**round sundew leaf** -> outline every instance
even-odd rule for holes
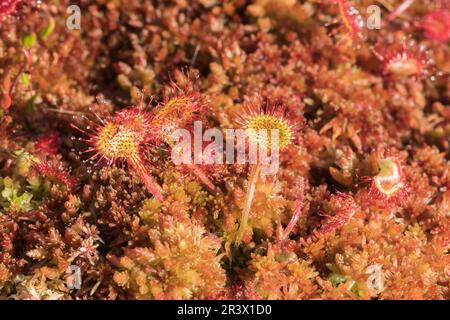
[[[247,133],[252,140],[259,144],[263,144],[270,148],[274,147],[273,146],[272,138],[271,138],[275,130],[278,134],[278,140],[279,148],[283,148],[289,145],[291,141],[292,137],[292,133],[291,128],[287,122],[282,118],[271,115],[265,114],[260,114],[252,117],[247,121],[246,125]]]

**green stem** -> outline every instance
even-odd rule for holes
[[[236,244],[239,245],[247,228],[248,221],[251,208],[256,188],[256,184],[259,176],[260,170],[260,164],[255,164],[251,170],[247,192],[245,206],[241,216],[240,225],[236,237]]]

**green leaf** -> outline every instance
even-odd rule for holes
[[[21,81],[23,85],[28,86],[29,86],[30,82],[30,74],[26,73],[21,73],[20,77],[20,81]]]
[[[30,111],[33,109],[36,99],[37,101],[38,95],[37,93],[33,95],[27,102],[27,110]]]
[[[22,211],[28,211],[32,209],[31,200],[32,202],[33,195],[28,192],[24,192],[23,194],[19,195],[20,184],[18,182],[14,181],[9,177],[5,177],[2,181],[3,189],[0,193],[0,205],[4,208],[9,210]]]
[[[4,188],[1,193],[1,196],[6,200],[10,202],[11,202],[13,198],[17,195],[17,189],[18,187],[10,177],[5,177],[3,180],[3,188]]]
[[[44,40],[54,31],[55,27],[55,22],[53,18],[52,19],[51,17],[49,22],[43,30],[39,33],[39,37]]]
[[[35,33],[28,33],[30,34],[26,34],[23,39],[23,44],[25,48],[29,48],[33,47],[36,43],[37,41],[37,37]]]
[[[336,287],[341,283],[345,282],[346,281],[346,277],[344,275],[337,273],[331,273],[328,277],[328,279],[332,284],[335,288]]]
[[[30,193],[26,192],[21,195],[22,196],[17,196],[11,201],[10,206],[13,209],[21,211],[27,211],[31,210],[31,205],[30,207],[31,201],[33,196]]]

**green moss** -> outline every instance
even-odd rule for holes
[[[141,208],[138,213],[144,223],[152,225],[156,224],[159,220],[159,217],[162,212],[162,207],[158,200],[151,198],[152,199],[148,199],[144,200]]]
[[[328,279],[332,284],[335,288],[336,287],[340,284],[346,282],[347,278],[343,275],[338,273],[331,273],[328,277]]]
[[[32,193],[25,192],[21,192],[21,186],[19,182],[15,181],[9,177],[5,177],[0,179],[0,204],[4,209],[8,209],[10,211],[28,211],[32,209],[32,205],[31,201],[33,197]]]
[[[22,43],[23,41],[23,46],[28,49],[36,45],[37,39],[37,37],[35,33],[27,33],[23,38]]]

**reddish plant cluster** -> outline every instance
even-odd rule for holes
[[[58,133],[54,131],[47,134],[40,136],[35,143],[35,147],[37,152],[40,153],[47,155],[56,155],[59,153],[60,149],[60,137]]]
[[[137,173],[147,188],[160,202],[164,202],[163,190],[149,173],[150,167],[147,155],[153,147],[168,145],[170,149],[174,143],[171,133],[176,129],[190,126],[196,114],[200,109],[201,103],[197,93],[190,91],[183,91],[178,88],[178,95],[167,99],[154,114],[143,110],[142,97],[139,105],[120,110],[109,120],[105,121],[99,118],[101,124],[95,124],[91,132],[76,128],[88,136],[85,142],[91,146],[83,153],[93,153],[88,161],[98,164],[103,162],[110,166],[114,164],[126,164],[129,168]],[[216,188],[202,170],[197,165],[188,165],[191,172],[212,191]]]
[[[60,183],[61,183],[69,188],[70,188],[74,187],[76,183],[76,179],[69,174],[66,169],[58,167],[54,164],[47,163],[47,162],[42,161],[36,165],[36,169],[40,175],[42,175],[51,179],[53,179]]]
[[[86,151],[94,154],[88,160],[94,160],[97,164],[104,161],[108,165],[123,163],[127,164],[131,170],[134,170],[139,176],[148,189],[158,200],[163,201],[162,189],[148,173],[148,166],[145,152],[146,144],[151,138],[151,129],[149,115],[135,107],[118,112],[111,120],[103,121],[93,129],[93,133],[87,133],[82,130],[80,130],[88,135],[88,139],[84,140],[91,146]]]
[[[450,12],[446,9],[435,10],[427,13],[421,22],[421,27],[423,28],[425,36],[430,39],[434,41],[438,41],[444,43],[450,40]]]
[[[2,0],[0,3],[0,17],[3,16],[9,15],[16,12],[18,5],[24,0]]]
[[[400,79],[410,77],[422,78],[428,76],[431,62],[426,52],[412,47],[405,44],[399,46],[393,45],[386,45],[373,51],[381,62],[381,70],[384,75],[392,77],[394,79]]]

